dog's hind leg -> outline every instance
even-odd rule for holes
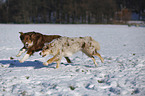
[[[96,66],[98,65],[95,59],[90,53],[83,49],[82,48],[82,52],[86,54],[87,56],[91,58]]]
[[[70,59],[68,58],[70,57],[65,57],[65,59],[66,59],[68,63],[72,63]]]
[[[92,55],[97,56],[100,58],[100,59],[103,64],[104,62],[104,60],[99,53],[97,53]]]

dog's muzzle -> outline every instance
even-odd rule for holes
[[[28,48],[28,44],[25,44],[25,47]]]
[[[33,42],[28,43],[27,41],[25,44],[26,49],[27,48],[28,48],[32,46],[33,46]]]

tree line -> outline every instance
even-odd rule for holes
[[[124,8],[126,8],[130,10],[130,11],[134,11],[139,14],[143,16],[145,15],[145,0],[0,0],[0,23],[63,23],[67,24],[71,23],[76,24],[80,24],[85,23],[90,24],[97,23],[114,23],[115,18],[116,19],[115,15],[117,11],[121,11]]]

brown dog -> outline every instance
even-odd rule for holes
[[[40,33],[36,32],[26,32],[28,33],[19,32],[20,34],[20,38],[22,42],[24,45],[20,50],[18,54],[16,56],[18,57],[22,55],[22,52],[23,54],[26,50],[27,51],[26,55],[20,60],[20,63],[22,63],[27,59],[35,52],[42,50],[42,47],[43,49],[45,43],[48,43],[57,38],[59,38],[62,36],[58,35],[44,35]],[[71,63],[70,59],[67,57],[65,57],[68,63]]]

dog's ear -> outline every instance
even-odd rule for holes
[[[22,35],[25,33],[22,32],[18,32]]]

